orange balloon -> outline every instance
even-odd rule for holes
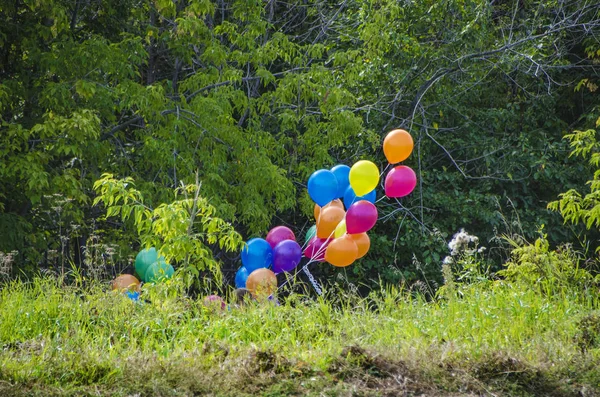
[[[357,245],[358,251],[357,259],[361,258],[366,255],[370,247],[370,239],[367,234],[368,233],[359,233],[357,234],[353,234],[349,235],[354,241]]]
[[[388,161],[392,164],[398,163],[408,158],[413,150],[414,144],[412,137],[407,131],[401,129],[397,129],[389,132],[386,136],[383,143],[383,151]]]
[[[325,260],[336,267],[344,267],[350,265],[357,259],[358,253],[358,248],[354,240],[349,235],[345,235],[332,241],[328,246],[325,253]]]
[[[342,209],[343,211],[344,207],[344,206],[341,200],[337,199],[333,200],[322,208],[324,209],[324,208],[333,207],[338,207]],[[318,221],[321,210],[322,209],[318,204],[315,204],[313,212],[315,217],[315,220]]]
[[[126,290],[133,291],[140,291],[140,282],[137,278],[132,275],[128,274],[121,274],[111,282],[111,286],[113,290],[117,290],[122,291]]]
[[[264,268],[259,268],[251,273],[248,277],[246,283],[246,287],[251,293],[255,297],[267,297],[272,294],[277,290],[277,279],[275,275],[271,270]]]
[[[340,222],[344,219],[345,215],[345,211],[339,207],[333,206],[328,207],[324,207],[316,224],[317,228],[317,238],[326,238],[333,237],[334,230]]]

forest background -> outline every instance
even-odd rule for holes
[[[413,194],[400,202],[382,199],[369,255],[343,271],[329,266],[314,267],[315,275],[331,280],[336,274],[368,290],[379,283],[412,284],[420,280],[436,285],[442,284],[442,261],[448,253],[447,241],[461,228],[479,237],[487,262],[497,271],[510,255],[500,235],[531,240],[538,236],[542,225],[551,245],[571,243],[589,258],[594,257],[599,235],[591,211],[595,208],[594,183],[587,202],[582,201],[597,166],[569,153],[579,147],[584,155],[597,154],[598,80],[600,5],[583,0],[497,1],[444,0],[404,1],[347,1],[72,0],[21,0],[0,2],[0,242],[3,277],[28,277],[41,271],[62,274],[74,268],[88,276],[110,277],[131,269],[144,232],[152,234],[159,245],[175,238],[157,226],[140,227],[141,216],[125,217],[120,208],[108,212],[99,204],[94,184],[105,172],[126,180],[121,189],[133,186],[154,220],[178,213],[176,187],[199,184],[204,216],[233,224],[226,240],[209,236],[215,230],[183,231],[194,240],[194,257],[181,260],[194,278],[220,266],[229,282],[239,264],[240,240],[263,235],[274,225],[285,224],[301,235],[312,225],[312,203],[304,187],[313,170],[368,159],[386,168],[380,142],[389,130],[403,127],[413,135],[416,150],[406,164],[416,170],[419,183]],[[560,208],[570,208],[574,223],[564,226],[562,216],[546,206],[566,191],[572,192]],[[580,129],[573,148],[563,136]]]

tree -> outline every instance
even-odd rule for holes
[[[581,46],[593,46],[598,28],[598,6],[581,1],[567,3],[547,0],[487,2],[458,0],[412,2],[347,0],[339,2],[319,0],[280,2],[184,0],[70,1],[53,0],[41,3],[17,2],[1,6],[0,133],[0,226],[0,251],[19,250],[21,266],[30,270],[57,263],[46,255],[52,248],[81,266],[87,237],[100,231],[105,242],[119,242],[122,258],[137,250],[136,234],[120,222],[100,221],[101,209],[93,206],[93,183],[105,172],[135,180],[149,207],[172,202],[172,187],[193,183],[198,172],[204,195],[224,220],[233,224],[245,238],[263,234],[280,219],[299,228],[306,226],[312,205],[303,187],[309,175],[317,169],[368,158],[386,168],[379,151],[381,136],[394,127],[408,128],[415,138],[417,148],[407,164],[417,169],[420,183],[413,197],[401,202],[389,201],[379,203],[383,218],[373,236],[373,254],[352,268],[354,279],[414,280],[424,276],[412,262],[414,252],[427,277],[439,277],[439,261],[445,256],[443,239],[463,227],[487,240],[503,225],[496,203],[512,200],[526,231],[535,231],[540,220],[549,225],[557,220],[544,211],[545,203],[563,188],[574,186],[582,179],[581,169],[563,167],[561,133],[595,105],[595,97],[579,98],[570,86],[593,72],[594,65]]]

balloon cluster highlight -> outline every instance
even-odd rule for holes
[[[286,226],[277,226],[270,230],[265,239],[259,238],[254,238],[248,241],[241,254],[242,266],[238,270],[235,277],[236,288],[247,288],[255,298],[267,297],[274,293],[277,288],[276,274],[283,272],[289,272],[296,268],[302,258],[302,249],[296,240],[294,233]]]
[[[334,266],[345,267],[366,255],[370,247],[370,240],[367,233],[377,223],[378,213],[375,203],[377,198],[376,188],[380,181],[380,172],[376,164],[367,160],[360,160],[350,167],[346,165],[337,165],[330,170],[323,169],[313,172],[308,181],[308,194],[315,203],[314,214],[316,224],[307,233],[304,256],[313,261],[328,262]],[[416,186],[416,173],[410,168],[400,164],[387,173],[384,184],[386,197],[397,198],[409,195]],[[398,129],[388,132],[383,143],[383,151],[388,161],[393,164],[406,160],[412,152],[414,145],[412,137],[407,131]]]
[[[138,301],[141,291],[141,284],[140,279],[147,283],[156,283],[171,278],[174,273],[174,268],[169,264],[167,264],[163,256],[158,257],[158,253],[154,247],[140,251],[136,257],[135,262],[135,271],[140,278],[139,279],[132,275],[128,274],[122,274],[115,278],[111,283],[111,290],[123,293],[133,301]]]
[[[314,210],[315,224],[307,234],[305,243],[304,256],[311,261],[326,262],[338,267],[348,266],[358,259],[366,255],[370,246],[370,240],[366,233],[375,225],[378,216],[377,209],[374,204],[376,199],[376,189],[380,176],[378,167],[372,161],[360,160],[351,167],[344,165],[337,165],[330,170],[318,170],[310,176],[308,186],[308,193],[315,203]]]
[[[370,248],[370,239],[367,233],[374,227],[378,219],[378,211],[375,205],[377,198],[376,189],[380,182],[381,174],[377,165],[370,160],[359,160],[351,166],[340,164],[330,169],[319,169],[311,174],[307,184],[308,194],[315,204],[313,212],[316,223],[306,232],[303,247],[298,243],[293,232],[285,226],[278,226],[270,230],[265,239],[255,238],[249,240],[241,255],[243,266],[236,272],[235,283],[237,288],[248,288],[253,295],[272,293],[277,289],[276,274],[295,270],[303,256],[311,262],[327,262],[336,267],[344,267],[350,265],[367,254]],[[407,196],[415,189],[417,181],[416,174],[410,167],[396,164],[406,160],[411,154],[415,145],[411,136],[406,130],[394,129],[387,134],[383,143],[383,151],[389,163],[396,166],[388,172],[383,183],[386,197],[398,198]]]

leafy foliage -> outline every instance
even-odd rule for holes
[[[183,186],[175,192],[175,200],[169,204],[163,203],[153,209],[146,206],[141,192],[135,189],[133,179],[129,177],[118,181],[110,174],[104,174],[94,185],[94,189],[100,194],[94,199],[94,204],[103,203],[107,208],[107,217],[119,216],[123,222],[132,220],[143,246],[147,247],[155,246],[168,262],[175,261],[181,264],[188,285],[198,282],[199,271],[210,270],[218,285],[222,281],[220,264],[213,257],[210,245],[215,245],[227,251],[236,251],[241,248],[243,240],[230,224],[215,215],[216,210],[205,198],[200,197],[200,184]],[[183,194],[184,198],[177,198]]]
[[[550,295],[568,292],[584,292],[595,285],[597,281],[588,271],[580,267],[581,257],[568,245],[563,246],[556,250],[550,250],[547,236],[543,235],[532,244],[520,246],[513,242],[515,248],[512,252],[512,260],[506,263],[506,269],[498,272],[498,275],[505,277],[508,281],[520,283],[527,288],[536,288],[542,292]]]
[[[119,246],[121,261],[133,254],[137,235],[112,219],[104,221],[94,204],[94,183],[104,172],[134,179],[148,209],[172,201],[172,189],[200,178],[203,196],[215,208],[215,215],[234,226],[246,238],[263,235],[278,222],[305,229],[312,205],[303,187],[311,171],[368,157],[385,169],[379,149],[382,136],[394,127],[407,128],[415,138],[415,151],[406,164],[416,169],[420,183],[414,195],[399,202],[382,200],[378,205],[383,218],[372,234],[372,254],[346,271],[349,278],[371,287],[380,277],[395,284],[425,278],[441,281],[440,262],[446,253],[445,236],[465,226],[487,243],[504,225],[501,213],[511,202],[526,234],[533,235],[539,223],[548,224],[552,244],[573,238],[571,232],[557,227],[561,219],[543,207],[559,193],[584,183],[584,165],[564,161],[562,132],[583,121],[596,105],[593,74],[599,26],[598,5],[550,0],[488,2],[457,0],[408,2],[351,0],[338,4],[320,0],[252,2],[241,0],[74,1],[52,0],[41,2],[15,2],[0,5],[0,177],[0,251],[16,251],[14,274],[54,268],[69,260],[88,271],[83,248],[92,235]],[[239,261],[214,246],[214,255],[222,255],[228,271],[238,267]],[[502,255],[491,245],[489,254],[498,266]],[[326,267],[318,272],[329,275],[335,271]],[[587,79],[576,92],[573,83]]]
[[[572,149],[571,156],[579,156],[587,159],[589,163],[595,170],[592,180],[588,181],[590,191],[583,196],[577,189],[571,189],[559,195],[560,199],[549,203],[548,208],[560,212],[566,222],[578,223],[582,223],[589,229],[593,227],[600,228],[600,145],[596,139],[596,130],[590,129],[583,131],[577,131],[564,137],[569,140]]]

